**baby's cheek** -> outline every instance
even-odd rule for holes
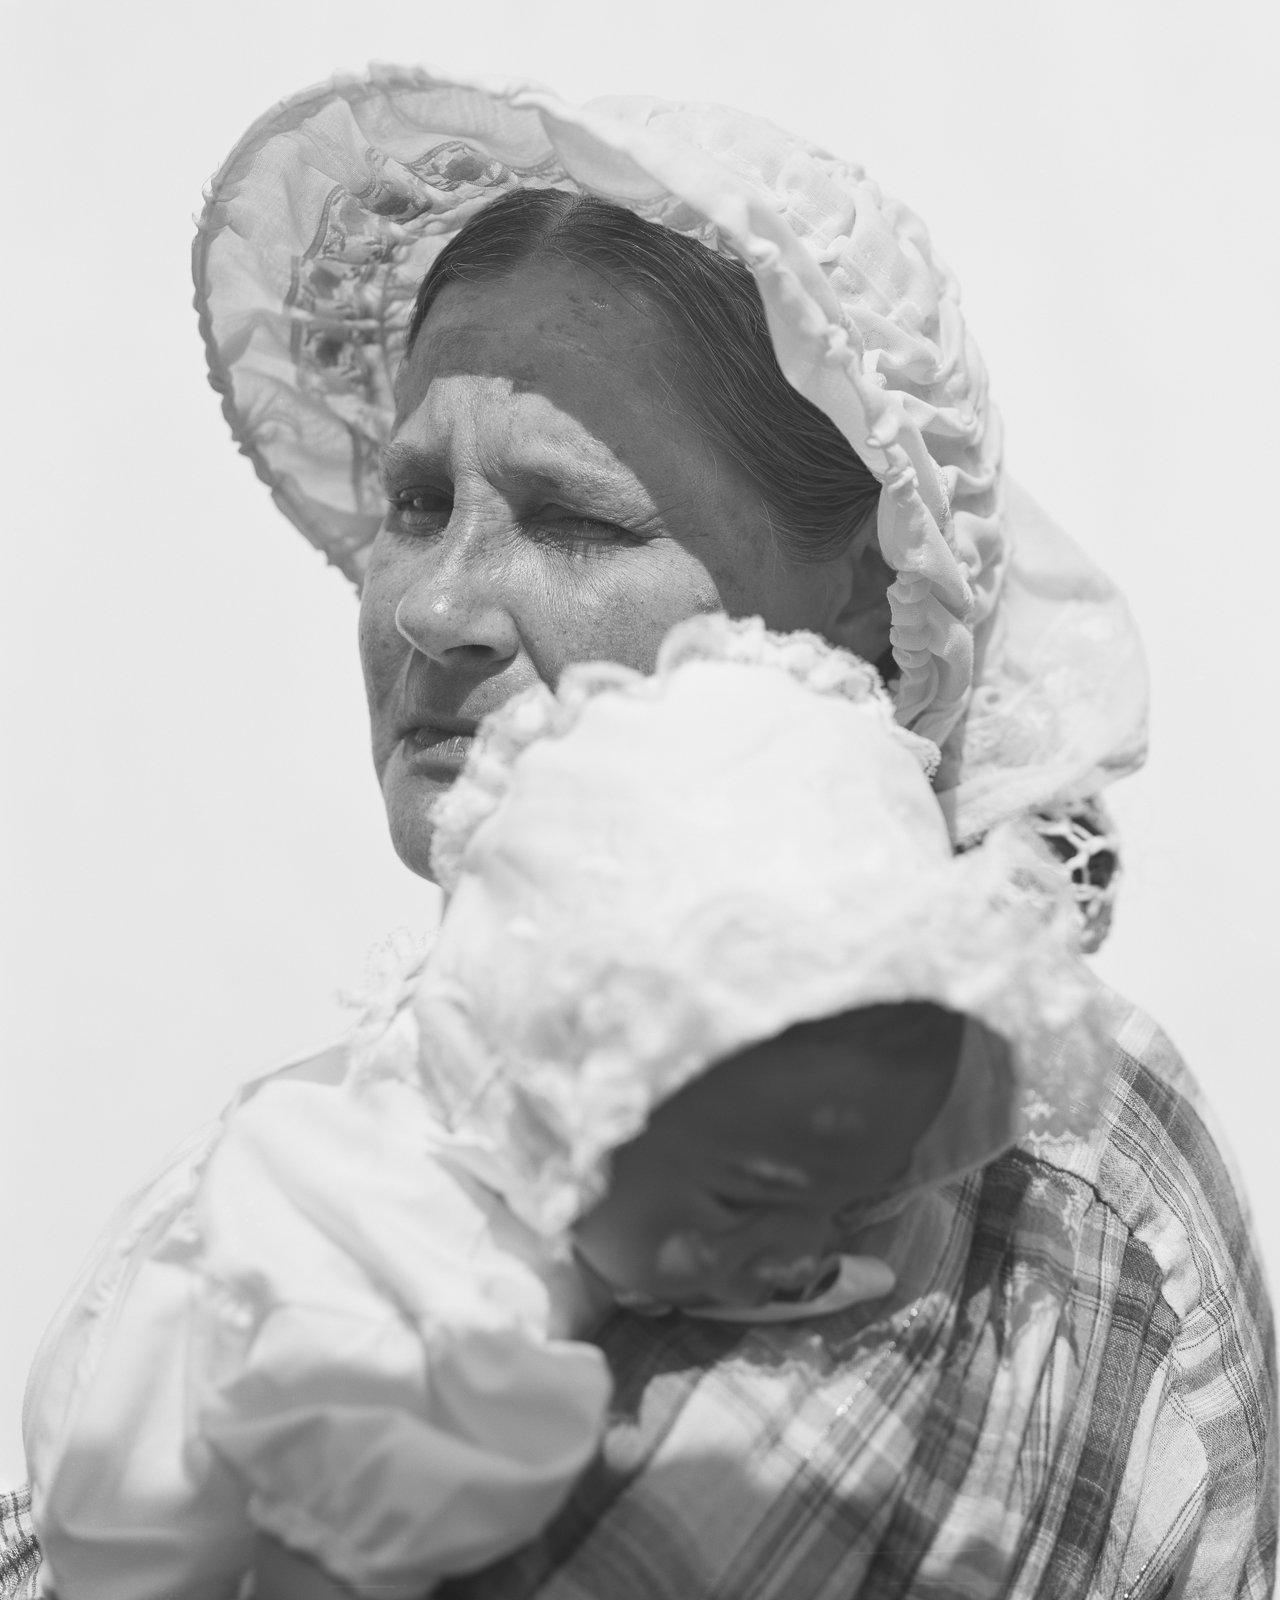
[[[654,1262],[656,1270],[661,1278],[682,1284],[698,1279],[715,1268],[719,1255],[714,1245],[697,1232],[684,1231],[669,1235],[658,1245]]]
[[[575,1226],[574,1237],[577,1249],[593,1269],[616,1288],[652,1291],[653,1280],[657,1275],[656,1259],[664,1242],[673,1231],[669,1221],[664,1223],[648,1215],[645,1207],[635,1203],[626,1181],[618,1185]]]

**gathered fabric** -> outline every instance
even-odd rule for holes
[[[422,1097],[388,1076],[359,1088],[285,1072],[255,1085],[123,1210],[42,1346],[28,1385],[24,1424],[35,1523],[58,1600],[228,1600],[240,1594],[262,1529],[362,1595],[415,1600],[444,1576],[476,1570],[522,1545],[545,1525],[597,1449],[612,1383],[600,1351],[580,1338],[591,1301],[573,1267],[560,1263],[449,1150]]]
[[[418,286],[435,256],[477,209],[517,187],[552,187],[597,195],[744,262],[756,276],[779,365],[790,382],[829,417],[880,482],[879,549],[895,576],[889,590],[898,719],[942,748],[936,788],[956,844],[969,843],[1003,820],[1031,810],[1067,813],[1143,760],[1147,684],[1139,643],[1123,601],[1110,581],[1003,473],[1001,428],[980,356],[963,322],[957,286],[918,219],[852,164],[745,112],[618,96],[576,107],[530,82],[476,81],[390,65],[340,79],[284,101],[249,130],[211,183],[194,251],[195,292],[211,373],[235,436],[287,516],[357,584],[383,512],[377,460],[394,418],[393,387]]]

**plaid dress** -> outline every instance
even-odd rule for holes
[[[1199,1092],[1164,1036],[1134,1008],[1112,999],[1113,1072],[1102,1116],[1092,1138],[1012,1150],[977,1173],[924,1197],[895,1227],[905,1248],[893,1299],[810,1323],[749,1327],[616,1313],[598,1336],[616,1376],[612,1420],[600,1457],[542,1537],[506,1561],[436,1591],[448,1600],[961,1600],[1001,1596],[1055,1600],[1223,1600],[1272,1594],[1277,1520],[1275,1365],[1271,1311],[1241,1195],[1207,1125]],[[0,1596],[34,1596],[38,1559],[24,1494],[0,1498]]]

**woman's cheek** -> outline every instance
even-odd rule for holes
[[[405,563],[387,551],[380,533],[372,549],[370,562],[361,588],[357,639],[371,707],[394,677],[405,651],[405,644],[395,624],[396,607],[412,577]]]
[[[554,684],[565,664],[589,660],[609,660],[645,673],[652,670],[661,641],[676,623],[691,616],[723,609],[716,586],[701,564],[667,540],[617,554],[591,556],[570,570],[546,573],[540,586],[546,600],[535,615],[528,615],[523,632],[544,681]]]

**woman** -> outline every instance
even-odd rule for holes
[[[477,718],[527,683],[591,656],[646,667],[669,624],[700,609],[762,615],[772,628],[811,627],[877,661],[894,677],[898,719],[944,746],[936,788],[960,849],[1005,817],[1034,810],[1076,874],[1090,940],[1104,932],[1110,850],[1095,795],[1142,758],[1144,694],[1140,660],[1122,604],[1106,581],[1001,476],[999,426],[948,277],[917,221],[848,166],[746,116],[625,101],[577,111],[536,90],[466,86],[393,70],[298,97],[253,128],[216,180],[196,253],[198,305],[229,420],[282,509],[362,586],[361,639],[377,763],[396,849],[418,871],[427,864],[430,802],[455,772]],[[876,1319],[813,1346],[618,1313],[599,1336],[617,1381],[617,1412],[605,1452],[544,1539],[451,1593],[476,1595],[1266,1595],[1275,1545],[1275,1441],[1271,1318],[1238,1196],[1201,1118],[1197,1092],[1155,1028],[1113,1000],[1110,1089],[1092,1139],[1045,1132],[936,1194],[928,1234],[902,1223],[898,1291]],[[855,1388],[840,1373],[869,1339],[877,1357]]]

